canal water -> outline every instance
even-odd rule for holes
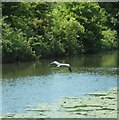
[[[27,62],[16,64],[18,63],[7,64],[3,64],[2,67],[2,112],[3,114],[10,113],[24,113],[28,106],[34,106],[40,103],[50,103],[55,102],[64,97],[78,97],[86,95],[86,94],[98,91],[103,91],[117,86],[117,75],[119,70],[117,66],[117,55],[118,51],[112,51],[110,52],[101,53],[94,55],[95,54],[91,55],[90,54],[86,55],[82,55],[74,57],[69,57],[58,59],[49,59],[41,60],[34,62]],[[49,66],[50,62],[54,61],[55,60],[56,60],[63,63],[68,63],[70,64],[72,68],[72,72],[69,72],[67,68],[56,68],[55,65]]]

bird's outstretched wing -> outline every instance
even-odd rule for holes
[[[71,67],[68,67],[68,69],[71,73],[72,71]]]
[[[56,64],[58,66],[60,63],[56,61],[54,61],[49,64]]]

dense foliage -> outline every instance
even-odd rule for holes
[[[99,50],[104,50],[117,49],[118,29],[117,30],[119,13],[118,8],[111,7],[108,11],[107,8],[106,3],[102,3],[80,2],[82,3],[76,2],[72,3],[72,2],[61,3],[35,2],[14,2],[9,3],[7,2],[2,4],[2,13],[3,17],[2,24],[2,42],[3,62],[12,62],[19,61],[32,60],[38,58],[59,57],[63,56],[76,55],[84,53],[93,53],[101,51]],[[114,3],[108,3],[108,5],[112,5]],[[113,15],[115,10],[115,15]]]

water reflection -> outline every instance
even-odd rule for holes
[[[110,67],[117,67],[117,55],[118,51],[113,51],[115,52],[103,53],[103,54],[101,53],[97,55],[82,55],[77,57],[65,58],[59,59],[60,62],[70,63],[74,72],[83,71],[87,70],[88,67],[92,68],[99,67],[103,68]],[[2,69],[3,80],[5,78],[6,78],[15,77],[13,78],[32,76],[47,75],[53,72],[53,70],[56,70],[56,68],[54,68],[48,67],[48,64],[54,59],[51,59],[47,60],[40,60],[36,62],[30,62],[15,64],[3,64]],[[67,72],[64,68],[65,72]],[[61,69],[60,70],[63,72]]]

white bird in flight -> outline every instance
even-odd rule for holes
[[[68,69],[71,73],[72,71],[70,64],[60,63],[56,61],[54,61],[49,64],[56,64],[58,68],[59,67],[68,67]]]

